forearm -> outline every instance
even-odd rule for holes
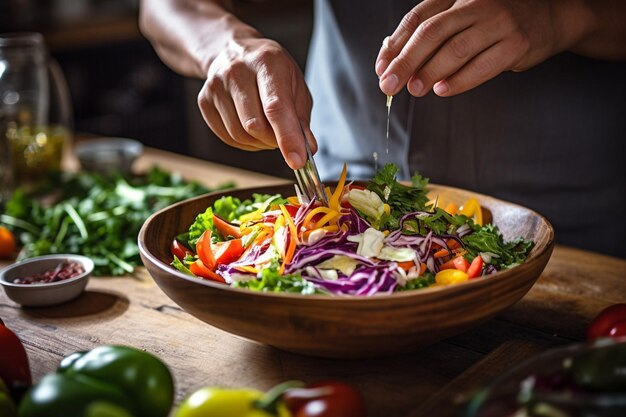
[[[230,12],[232,5],[230,0],[141,0],[140,17],[140,25],[142,33],[149,39],[161,59],[173,70],[183,75],[199,78],[205,78],[209,67],[214,58],[230,43],[239,39],[261,36],[256,30],[240,21]]]
[[[557,38],[556,42],[561,44],[563,50],[569,50],[578,54],[594,58],[616,60],[626,60],[626,1],[622,0],[557,0],[553,9]]]

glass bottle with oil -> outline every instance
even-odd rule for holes
[[[14,34],[0,34],[0,188],[0,194],[6,196],[12,187],[35,182],[60,169],[64,147],[71,141],[72,127],[71,104],[66,82],[58,65],[49,55],[42,35],[35,33],[16,33]]]

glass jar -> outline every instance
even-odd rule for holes
[[[37,182],[52,172],[60,170],[64,148],[68,145],[72,137],[71,104],[67,84],[59,66],[49,55],[42,35],[37,33],[10,33],[0,35],[0,201],[8,195],[15,186]]]

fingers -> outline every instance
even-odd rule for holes
[[[306,154],[302,132],[303,127],[308,129],[308,112],[301,109],[307,108],[306,104],[297,104],[298,92],[301,99],[305,101],[310,100],[307,90],[307,96],[303,99],[301,95],[303,78],[297,67],[278,61],[271,69],[263,68],[257,73],[257,84],[259,88],[259,94],[265,116],[272,127],[279,148],[287,164],[293,169],[298,169],[305,165]],[[303,114],[298,114],[298,107]]]
[[[462,68],[451,76],[435,84],[433,89],[436,94],[443,97],[455,95],[469,90],[493,78],[514,65],[516,58],[510,52],[512,45],[508,42],[504,41],[497,43],[478,55],[470,61]]]
[[[385,70],[379,79],[379,86],[386,95],[395,95],[408,81],[411,76],[423,66],[450,38],[471,26],[475,21],[475,16],[470,13],[463,13],[462,9],[451,8],[442,12],[421,23],[404,45],[402,49]]]
[[[207,91],[207,84],[205,83],[198,96],[198,104],[203,118],[211,130],[225,143],[231,146],[250,151],[256,151],[261,150],[257,147],[241,143],[234,139],[222,121],[222,117],[216,107]]]
[[[426,95],[433,87],[437,82],[455,73],[465,65],[472,59],[498,42],[499,38],[494,30],[485,31],[473,26],[450,38],[434,56],[429,59],[417,72],[410,77],[407,86],[409,92],[414,96],[420,97]]]
[[[309,129],[309,117],[313,102],[301,72],[289,55],[276,42],[265,39],[253,39],[232,50],[225,51],[211,65],[206,82],[199,96],[198,103],[207,124],[225,143],[242,149],[251,150],[273,149],[279,147],[288,165],[294,169],[302,168],[306,155],[302,130],[305,131],[313,151],[317,149],[317,144]]]
[[[457,94],[481,84],[505,70],[523,70],[541,62],[552,54],[555,35],[551,23],[551,10],[544,2],[530,3],[521,1],[474,0],[425,0],[407,14],[394,33],[384,41],[374,69],[379,76],[379,86],[383,93],[394,96],[405,84],[413,96],[423,96],[432,88],[437,95],[446,96]]]
[[[437,1],[427,0],[421,3],[406,14],[392,35],[385,38],[376,60],[375,69],[376,73],[380,78],[387,69],[390,64],[400,53],[406,44],[413,35],[419,26],[421,24],[435,15],[440,12],[448,9],[454,2],[450,0],[441,0]]]

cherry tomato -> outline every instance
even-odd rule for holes
[[[294,417],[366,417],[367,413],[365,403],[360,393],[352,387],[344,383],[337,381],[329,381],[310,385],[305,388],[299,388],[286,391],[283,395],[283,400]]]
[[[626,337],[626,320],[618,322],[612,326],[609,332],[608,336],[614,338]]]
[[[620,303],[608,307],[601,311],[590,323],[587,330],[587,340],[593,340],[603,337],[611,337],[626,336],[626,303]]]
[[[187,255],[192,253],[182,244],[176,239],[175,238],[172,242],[170,250],[171,250],[171,254],[176,257],[180,260],[182,261]]]
[[[6,259],[13,258],[15,255],[17,243],[15,237],[11,231],[5,227],[0,226],[0,259]]]
[[[483,266],[483,261],[482,257],[478,254],[472,261],[467,271],[468,276],[470,279],[478,277],[481,275]]]
[[[0,323],[0,378],[4,381],[12,395],[16,396],[23,391],[23,389],[30,386],[32,382],[28,359],[26,352],[22,343],[15,333]]]
[[[455,269],[463,272],[467,272],[471,264],[462,256],[456,256],[456,257],[446,262],[440,266],[439,270]]]
[[[447,269],[443,270],[440,270],[435,276],[436,283],[439,285],[449,285],[458,284],[466,281],[470,278],[468,276],[465,272],[455,269]]]

